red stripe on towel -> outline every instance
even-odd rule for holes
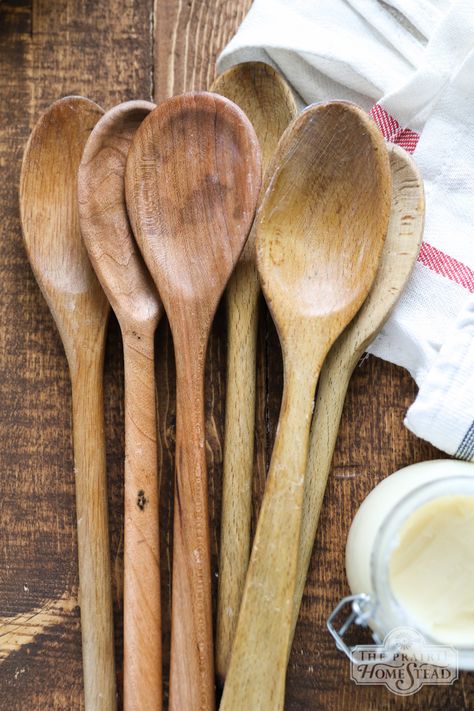
[[[400,146],[410,153],[414,152],[420,136],[418,133],[408,128],[402,129],[399,123],[383,108],[379,104],[375,104],[370,113],[371,116],[380,129],[383,135],[387,140]]]
[[[474,293],[474,271],[468,266],[427,243],[423,241],[417,261],[439,275],[448,279],[467,289],[470,293]],[[400,146],[410,153],[414,152],[420,137],[418,133],[408,128],[402,129],[398,121],[383,108],[376,103],[369,113],[387,140]]]
[[[439,250],[428,243],[423,241],[418,258],[418,261],[425,266],[438,274],[451,280],[465,288],[472,293],[474,293],[474,271],[466,265],[445,253]]]

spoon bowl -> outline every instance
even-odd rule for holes
[[[261,150],[262,166],[262,176],[265,176],[268,167],[283,133],[297,114],[297,107],[291,90],[284,78],[271,66],[262,62],[245,62],[231,68],[215,79],[211,91],[221,95],[232,101],[242,109],[255,129]],[[255,230],[253,229],[245,245],[239,260],[239,265],[248,261],[255,269]]]
[[[129,154],[126,171],[126,196],[131,222],[144,258],[161,296],[169,320],[174,342],[177,386],[175,502],[174,513],[172,615],[170,686],[170,710],[211,711],[215,705],[212,622],[210,550],[204,426],[204,372],[206,349],[213,317],[221,295],[243,248],[253,220],[260,183],[260,153],[254,130],[241,110],[230,101],[210,93],[181,95],[164,102],[147,117],[135,135]]]
[[[108,304],[92,268],[81,238],[77,200],[77,172],[86,140],[104,111],[97,104],[83,97],[67,97],[54,103],[38,121],[30,137],[24,153],[20,185],[20,208],[25,248],[36,279],[53,315],[70,363],[74,362],[77,333],[87,317],[88,332],[102,330],[108,314]]]
[[[130,101],[117,106],[105,114],[94,128],[86,144],[79,171],[78,188],[80,218],[83,237],[93,266],[119,322],[123,339],[125,380],[124,565],[124,711],[136,709],[159,711],[162,707],[162,670],[159,547],[159,484],[157,460],[154,355],[154,335],[162,310],[161,302],[135,242],[126,211],[124,177],[126,161],[131,141],[139,126],[156,105],[143,101]]]
[[[361,272],[374,276],[385,236],[379,225],[386,222],[388,185],[386,155],[383,160],[374,144],[377,130],[355,106],[342,102],[316,106],[302,113],[283,137],[279,147],[279,155],[283,157],[274,174],[258,216],[260,238],[257,243],[257,257],[262,286],[276,325],[295,318],[294,327],[299,328],[299,318],[327,318],[338,330],[339,326],[335,313],[343,320],[348,313],[354,313],[365,297],[370,284],[369,279],[361,279]],[[288,330],[282,327],[282,335]]]
[[[141,256],[130,227],[125,201],[124,171],[130,143],[138,127],[155,106],[152,102],[135,100],[117,105],[105,114],[94,128],[87,142],[80,165],[78,179],[80,219],[84,242],[95,272],[120,323],[130,322],[145,324],[149,322],[155,329],[162,312],[162,307],[155,287]]]
[[[255,172],[249,171],[249,156],[253,151],[258,157],[258,148],[253,130],[245,116],[236,106],[215,94],[184,94],[166,102],[152,113],[144,123],[133,144],[127,169],[127,200],[141,250],[153,276],[157,276],[160,294],[172,328],[176,328],[175,311],[182,315],[182,301],[195,305],[195,312],[187,314],[188,320],[210,323],[230,274],[242,250],[254,209]],[[138,155],[147,156],[143,165],[138,165]],[[244,190],[242,203],[238,198],[238,190]],[[174,299],[176,293],[180,295],[179,302]],[[143,236],[145,221],[147,237]]]

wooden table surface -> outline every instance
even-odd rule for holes
[[[55,99],[68,94],[84,94],[107,108],[133,97],[160,100],[184,90],[208,88],[213,78],[216,56],[238,26],[251,3],[245,0],[0,0],[0,212],[1,216],[0,305],[0,709],[6,711],[60,711],[83,709],[73,470],[71,446],[70,385],[64,352],[50,315],[29,268],[22,243],[18,207],[19,163],[29,132],[43,110]],[[415,385],[404,371],[370,357],[359,366],[351,383],[289,667],[286,708],[290,710],[461,709],[474,708],[474,675],[463,674],[453,688],[426,687],[410,698],[397,697],[382,688],[357,687],[350,679],[348,660],[337,651],[325,627],[326,618],[338,599],[348,592],[344,572],[344,544],[350,522],[360,502],[380,479],[401,466],[440,455],[430,446],[412,436],[402,425],[403,415],[415,396]],[[118,678],[120,688],[122,634],[123,470],[123,372],[120,337],[116,321],[111,319],[105,367],[106,428]],[[172,343],[165,321],[157,334],[157,361],[160,461],[162,476],[162,543],[165,652],[169,653],[169,577],[175,400]],[[225,311],[219,308],[208,353],[206,393],[207,436],[214,577],[216,586],[226,360]],[[282,387],[281,358],[277,338],[263,303],[259,341],[255,481],[255,502],[259,501],[272,446]]]

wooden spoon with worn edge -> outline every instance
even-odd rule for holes
[[[253,227],[226,291],[227,321],[227,365],[224,452],[216,641],[216,673],[223,682],[227,671],[249,559],[251,521],[254,437],[255,422],[256,356],[258,318],[258,305],[260,290],[256,268],[255,231]],[[297,108],[291,90],[279,73],[267,64],[259,62],[247,62],[231,68],[216,79],[212,87],[213,91],[233,101],[244,111],[254,127],[262,149],[262,171],[266,170],[283,132],[297,114]]]
[[[247,576],[232,654],[221,705],[222,711],[282,709],[284,704],[285,674],[292,636],[294,603],[309,435],[316,385],[321,367],[329,348],[360,307],[374,279],[387,229],[390,207],[390,168],[384,141],[377,128],[362,110],[350,103],[335,102],[308,107],[288,128],[280,142],[274,164],[276,168],[257,216],[257,264],[263,290],[278,331],[283,353],[284,387],[279,423]]]
[[[235,104],[214,93],[183,94],[168,100],[152,112],[137,131],[130,150],[126,170],[126,196],[131,222],[146,263],[159,290],[173,333],[177,383],[176,450],[170,688],[170,710],[178,711],[212,710],[215,704],[212,626],[210,553],[204,423],[204,373],[206,349],[213,317],[223,291],[242,250],[252,223],[260,186],[260,153],[257,138],[249,121]]]
[[[23,158],[20,187],[20,211],[25,245],[33,271],[54,318],[63,343],[71,374],[72,390],[74,457],[75,470],[82,646],[85,702],[85,711],[112,711],[116,707],[113,630],[103,412],[103,364],[106,328],[109,309],[108,302],[92,269],[80,233],[77,200],[77,172],[85,143],[92,129],[104,112],[93,102],[81,97],[68,97],[56,102],[42,115],[31,134]]]
[[[414,163],[405,150],[391,144],[389,154],[392,177],[392,204],[390,222],[379,268],[372,288],[361,309],[330,350],[321,372],[316,400],[310,439],[308,463],[306,472],[297,584],[294,605],[293,630],[296,624],[315,538],[327,480],[330,469],[346,393],[351,375],[360,358],[383,326],[399,298],[415,264],[423,235],[424,209],[423,181]]]
[[[125,165],[131,140],[138,127],[155,105],[144,101],[131,101],[116,106],[104,115],[94,128],[86,144],[79,170],[78,189],[81,230],[93,266],[119,322],[123,339],[125,388],[124,559],[124,708],[128,711],[159,711],[162,707],[162,668],[159,535],[159,482],[157,461],[154,356],[154,334],[162,311],[161,302],[134,240],[126,210],[124,181]]]

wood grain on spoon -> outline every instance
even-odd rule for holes
[[[222,509],[220,541],[218,597],[216,641],[216,673],[223,681],[227,671],[249,559],[252,499],[252,486],[255,416],[256,357],[259,285],[256,267],[255,222],[226,291],[227,319],[227,364]],[[264,174],[283,132],[298,112],[291,90],[279,73],[266,63],[249,62],[235,66],[218,77],[211,89],[235,102],[245,113],[254,127],[262,149],[262,169]]]
[[[352,372],[366,349],[381,329],[401,295],[415,264],[423,235],[424,209],[423,181],[414,163],[405,150],[391,144],[389,151],[392,180],[392,198],[390,222],[379,268],[373,286],[361,309],[330,350],[321,372],[314,412],[304,490],[304,498],[297,585],[295,597],[293,626],[296,624],[315,538],[327,480],[330,469],[346,392]]]
[[[20,204],[22,226],[27,253],[36,278],[51,311],[62,339],[70,370],[72,386],[73,432],[76,496],[82,644],[85,704],[86,711],[111,711],[116,708],[112,609],[106,483],[102,375],[107,320],[109,308],[107,300],[92,269],[80,233],[77,200],[77,172],[85,142],[103,112],[96,104],[82,97],[68,97],[53,104],[36,124],[26,147],[21,171]]]
[[[386,147],[378,130],[363,111],[348,102],[334,102],[309,107],[290,126],[281,139],[274,164],[276,168],[257,216],[257,263],[263,290],[278,331],[283,353],[284,389],[278,429],[252,551],[230,664],[221,705],[222,711],[283,709],[285,674],[291,639],[309,434],[315,390],[320,369],[329,348],[360,307],[374,279],[387,228],[390,205],[390,173]]]
[[[131,140],[138,127],[155,105],[145,101],[130,101],[117,106],[105,114],[92,131],[85,148],[79,171],[79,208],[82,234],[93,266],[119,322],[123,339],[125,380],[124,573],[124,705],[125,711],[159,711],[162,707],[162,669],[159,534],[159,482],[157,461],[154,356],[154,335],[162,310],[161,303],[134,239],[126,210],[124,181],[125,165]]]
[[[214,94],[184,94],[166,101],[150,114],[135,135],[127,162],[126,177],[127,204],[133,228],[145,260],[159,290],[172,329],[177,373],[176,460],[173,558],[172,623],[170,685],[170,709],[192,711],[213,709],[215,705],[207,477],[206,472],[203,392],[206,348],[213,317],[222,293],[242,250],[253,219],[260,183],[260,154],[255,132],[241,110],[231,102]]]

